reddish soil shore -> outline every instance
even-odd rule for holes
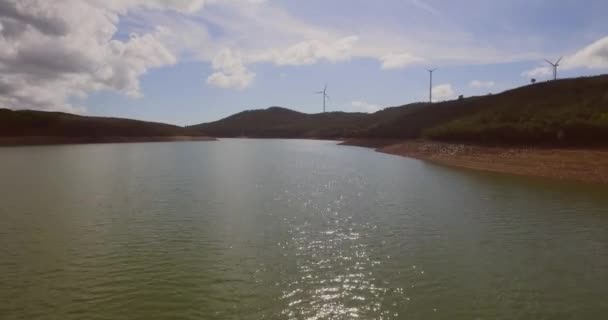
[[[0,137],[0,146],[38,145],[71,144],[113,143],[156,142],[197,141],[215,141],[215,138],[199,136],[169,136],[147,137],[73,137],[51,136],[24,136],[22,137]]]
[[[445,165],[495,172],[569,180],[599,183],[608,183],[608,148],[571,149],[567,148],[524,148],[492,147],[422,141],[402,141],[398,142],[382,140],[350,140],[341,144],[375,148],[379,152],[415,158]]]

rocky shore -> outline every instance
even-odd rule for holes
[[[444,165],[487,171],[530,176],[544,177],[565,180],[570,180],[608,184],[608,148],[590,148],[586,149],[568,148],[528,148],[494,147],[434,142],[419,140],[404,141],[370,140],[348,140],[341,144],[374,148],[380,152],[425,160]]]

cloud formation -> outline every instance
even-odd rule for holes
[[[268,60],[278,65],[307,65],[316,63],[321,60],[325,60],[331,62],[345,61],[351,58],[353,48],[359,40],[357,36],[348,36],[332,41],[308,40],[293,45],[284,50],[274,50],[269,53]]]
[[[247,69],[243,63],[241,56],[232,52],[230,49],[223,49],[214,59],[212,65],[216,72],[209,76],[206,83],[222,88],[237,88],[242,89],[250,85],[256,75]]]
[[[370,113],[374,113],[383,109],[380,105],[368,103],[369,102],[359,101],[352,101],[351,105],[352,107],[352,111],[357,112]]]
[[[560,63],[560,70],[570,70],[578,68],[583,68],[591,70],[597,70],[608,69],[608,37],[604,37],[570,55],[565,56]],[[524,71],[521,75],[524,77],[535,78],[551,78],[553,75],[553,68],[545,62],[541,62],[539,66],[529,70]]]
[[[454,99],[456,98],[456,94],[454,89],[451,84],[441,84],[432,88],[433,100],[434,101],[444,101]]]
[[[522,77],[531,78],[548,78],[552,76],[553,75],[553,71],[551,67],[542,65],[532,69],[522,72]]]
[[[567,68],[574,68],[581,67],[591,69],[604,69],[608,68],[608,37],[605,37],[580,50],[571,56],[565,58],[563,65]]]
[[[252,82],[256,75],[249,70],[245,63],[271,63],[278,66],[298,66],[315,64],[321,61],[327,61],[333,63],[349,60],[351,57],[353,47],[359,39],[355,36],[349,36],[337,39],[325,41],[315,40],[305,40],[281,49],[275,48],[259,51],[252,50],[248,54],[236,53],[230,48],[225,48],[220,51],[212,61],[212,65],[215,71],[207,80],[207,84],[222,88],[235,88],[242,89],[248,87]]]
[[[481,88],[491,88],[495,86],[495,82],[493,81],[486,81],[478,80],[474,80],[469,83],[469,87],[478,89]]]
[[[171,10],[194,10],[202,7],[204,1],[167,1],[87,1],[71,0],[55,1],[33,0],[5,0],[0,3],[0,99],[0,107],[23,108],[44,110],[81,111],[78,107],[69,103],[70,98],[77,97],[85,98],[89,92],[100,90],[112,90],[135,97],[141,96],[139,77],[151,69],[177,63],[176,54],[158,39],[171,34],[170,30],[158,27],[145,34],[131,34],[127,39],[119,40],[114,38],[118,29],[119,13],[140,6],[165,8]]]
[[[419,62],[424,61],[423,59],[408,53],[400,53],[398,54],[390,53],[381,57],[380,56],[380,60],[382,65],[382,69],[398,69],[406,67]]]

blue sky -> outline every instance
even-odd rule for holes
[[[520,0],[505,1],[385,0],[233,0],[163,1],[115,0],[106,2],[91,0],[71,4],[89,13],[90,29],[82,26],[82,14],[66,15],[62,2],[53,2],[54,9],[38,1],[46,11],[44,16],[36,16],[40,10],[30,13],[46,24],[23,20],[23,25],[31,24],[28,39],[59,41],[43,28],[64,19],[67,30],[62,39],[72,37],[71,42],[57,50],[56,60],[83,61],[82,65],[49,68],[50,61],[33,71],[32,62],[8,69],[7,82],[28,84],[26,89],[0,90],[0,106],[70,111],[93,115],[124,117],[186,125],[216,120],[243,110],[277,105],[312,113],[322,111],[321,97],[312,93],[329,85],[329,110],[370,112],[385,107],[426,100],[428,96],[428,68],[436,66],[434,95],[436,100],[451,99],[462,93],[467,96],[494,93],[529,83],[530,78],[549,79],[551,73],[542,58],[556,59],[564,55],[560,77],[600,74],[608,70],[608,25],[605,21],[608,2],[601,0],[576,1]],[[16,60],[3,60],[0,48],[0,65],[28,59],[29,48],[7,33],[0,40],[15,48]],[[25,14],[10,16],[0,11],[0,33]],[[47,82],[35,81],[44,70]],[[38,94],[41,99],[31,99],[32,93]],[[84,46],[74,48],[79,40]],[[58,75],[48,76],[50,69]]]

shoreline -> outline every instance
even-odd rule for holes
[[[198,141],[216,141],[219,139],[203,136],[160,136],[138,137],[113,136],[105,137],[74,137],[52,136],[24,136],[20,137],[0,137],[0,147],[9,146],[25,146],[48,145],[79,144],[92,144],[115,143],[136,143],[159,142],[175,142]]]
[[[491,172],[524,176],[530,176],[582,182],[608,184],[608,148],[566,148],[544,147],[504,147],[449,143],[421,140],[371,139],[348,139],[346,140],[334,140],[340,145],[370,148],[378,152],[427,161],[441,165]],[[0,137],[0,147],[82,144],[127,143],[207,141],[217,141],[217,138],[202,136],[174,136],[128,137],[121,136],[113,137],[72,137],[50,136],[26,136],[22,137]]]
[[[347,140],[340,144],[372,148],[379,152],[427,161],[442,165],[492,172],[525,176],[530,176],[584,182],[608,184],[608,148],[553,148],[531,147],[495,147],[437,142],[420,140]]]

